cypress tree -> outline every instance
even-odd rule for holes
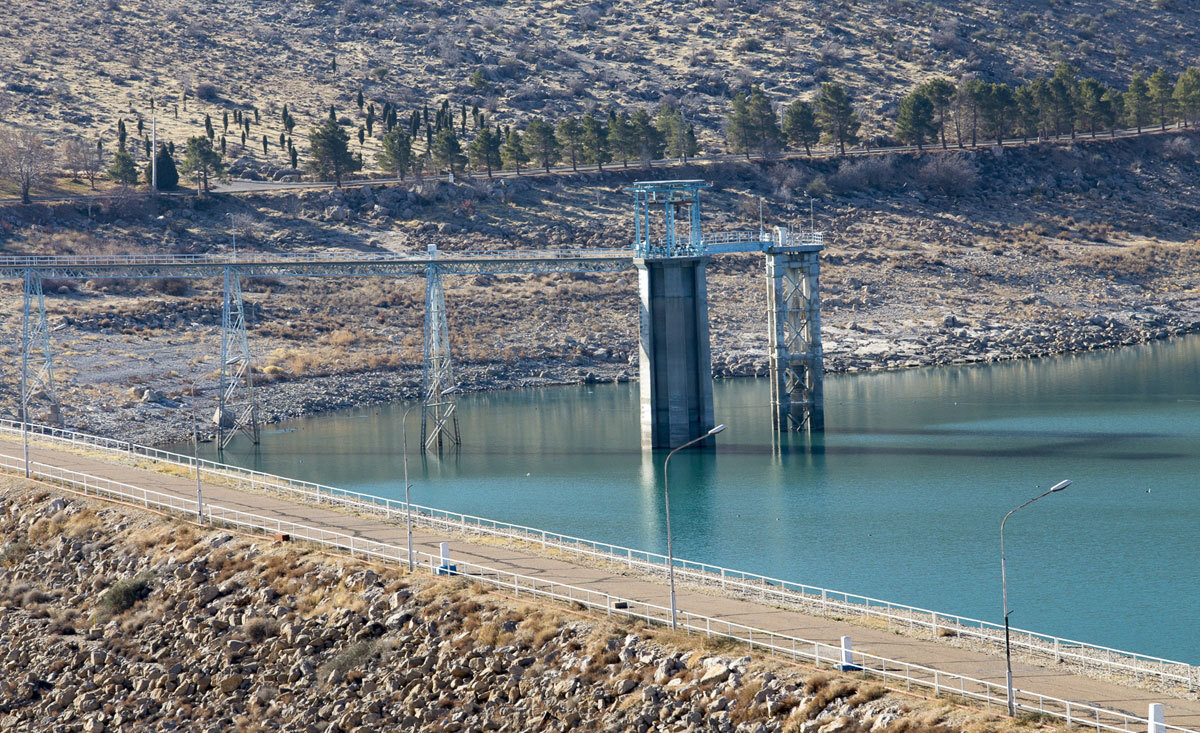
[[[126,145],[127,133],[125,124],[123,118],[119,118],[118,123],[118,150],[123,153],[126,149]]]
[[[360,149],[364,145],[365,141],[365,131],[363,127],[360,127],[358,131],[358,138],[360,145]]]
[[[205,132],[211,143],[215,136],[215,131],[212,124],[210,116],[207,113],[205,116]]]
[[[279,145],[281,149],[286,149],[286,137],[285,133],[281,132],[279,136]]]
[[[262,144],[263,154],[265,157],[268,153],[268,138],[264,133],[262,136]]]
[[[373,104],[370,104],[367,109],[365,124],[366,131],[368,136],[373,136],[373,127],[375,119],[375,109]]]
[[[229,116],[227,111],[223,111],[223,132],[228,134],[229,126]],[[140,128],[140,122],[139,124],[139,130]]]
[[[144,128],[143,119],[139,116],[137,120],[137,132],[140,136],[144,134]]]
[[[226,137],[223,135],[220,140],[221,150],[221,154],[224,155],[226,154]]]
[[[289,149],[289,155],[292,169],[298,169],[298,154],[296,149],[292,145]]]
[[[160,144],[155,159],[155,166],[157,170],[157,189],[164,191],[172,190],[177,187],[179,180],[178,170],[172,155],[167,146]],[[147,164],[146,171],[146,178],[148,182],[152,181],[154,176],[151,168]]]
[[[362,113],[365,101],[361,90],[359,90],[357,94],[356,101],[357,106]]]
[[[144,151],[144,155],[147,160],[149,160],[151,153],[151,144],[149,138],[145,136],[144,141],[143,149]]]

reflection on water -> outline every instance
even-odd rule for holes
[[[1200,638],[1191,619],[1200,600],[1197,576],[1200,456],[1200,337],[1116,351],[998,365],[835,376],[826,381],[826,434],[777,436],[770,431],[765,379],[716,383],[717,420],[729,425],[716,450],[677,454],[671,461],[672,520],[676,555],[999,622],[998,526],[1004,513],[1064,477],[1075,485],[1025,510],[1008,522],[1009,588],[1014,624],[1055,634],[1200,663]],[[639,448],[637,385],[600,385],[473,395],[459,399],[464,447],[443,457],[409,455],[416,502],[663,552],[662,455],[645,456]],[[265,434],[258,453],[234,447],[224,458],[272,472],[395,497],[402,496],[400,405],[295,421]],[[415,410],[410,420],[410,451],[419,432]]]

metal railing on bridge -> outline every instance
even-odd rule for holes
[[[1005,648],[1003,624],[913,606],[674,557],[675,577],[721,592],[819,616],[881,620],[889,630],[947,641],[955,636],[1000,652]],[[1137,680],[1148,680],[1191,693],[1200,685],[1200,668],[1181,662],[1015,628],[1011,630],[1011,647],[1032,663],[1067,665],[1081,671]],[[542,529],[413,504],[414,520],[425,526],[464,536],[484,536],[525,543],[609,565],[666,577],[669,558],[659,553],[561,534]],[[274,491],[294,499],[368,513],[393,522],[404,518],[407,506],[403,501],[200,459],[199,465],[204,474],[246,484],[251,491]],[[64,444],[103,449],[121,455],[139,456],[149,460],[196,469],[193,457],[141,445],[47,426],[31,425],[30,434]],[[21,423],[0,419],[0,431],[20,435]]]
[[[676,612],[677,626],[686,633],[733,640],[783,658],[838,670],[849,664],[870,676],[910,691],[915,689],[939,696],[981,703],[990,711],[993,705],[1002,713],[1008,697],[1005,685],[858,651],[847,660],[841,647],[685,611]],[[34,461],[29,467],[32,478],[90,496],[120,501],[190,519],[202,519],[207,525],[227,527],[253,535],[276,536],[283,534],[362,559],[402,567],[406,564],[407,548],[352,535],[234,509],[148,489]],[[433,574],[450,573],[519,597],[527,596],[580,605],[608,616],[623,616],[662,626],[670,625],[672,611],[665,607],[573,585],[546,580],[456,559],[452,570],[442,567],[442,557],[416,550],[419,567]],[[1124,712],[1017,689],[1014,704],[1019,711],[1058,718],[1068,723],[1108,731],[1126,731],[1145,728],[1183,733],[1198,733],[1193,729],[1155,723],[1146,718]],[[22,458],[0,454],[0,470],[21,475],[26,468]]]

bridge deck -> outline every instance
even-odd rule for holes
[[[678,596],[680,609],[835,645],[843,634],[853,637],[855,649],[978,679],[1004,683],[1004,658],[861,626],[857,626],[681,586]],[[549,558],[511,548],[452,540],[451,558],[642,601],[660,603],[666,598],[665,584]],[[1176,698],[1055,670],[1014,662],[1014,672],[1018,688],[1064,699],[1082,701],[1144,717],[1150,702],[1165,702],[1167,724],[1200,730],[1200,701]],[[405,527],[366,517],[343,514],[326,508],[205,483],[205,502],[225,507],[403,546]],[[96,475],[186,499],[195,497],[195,479],[151,471],[35,444],[30,451],[34,461]],[[449,538],[427,531],[415,532],[417,549],[436,554],[438,542]],[[18,438],[0,435],[0,455],[19,462],[22,448]]]

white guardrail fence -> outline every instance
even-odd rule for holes
[[[957,636],[978,640],[999,650],[1004,649],[1003,625],[691,561],[675,557],[676,578],[743,597],[822,616],[873,618],[885,621],[891,631],[928,633],[931,638]],[[461,535],[502,538],[666,577],[667,557],[660,554],[558,534],[539,529],[412,504],[416,524]],[[1011,646],[1034,662],[1072,663],[1117,678],[1150,679],[1194,691],[1199,676],[1197,668],[1188,664],[1013,628]],[[245,483],[251,491],[278,491],[294,499],[366,512],[394,522],[404,519],[405,502],[289,478],[201,459],[202,474]],[[206,517],[265,532],[280,532],[347,550],[350,554],[387,562],[403,561],[406,549],[333,532],[205,504]],[[687,613],[691,630],[728,637],[776,652],[821,663],[834,663],[841,648]],[[196,515],[196,501],[41,464],[33,463],[33,476],[86,492],[107,494],[157,509]],[[540,592],[550,586],[567,593],[560,598],[599,608],[585,598],[606,598],[604,609],[619,601],[629,606],[618,613],[669,624],[669,610],[635,601],[473,565],[464,574],[503,588],[526,590],[557,599],[559,591]],[[947,680],[956,680],[954,692],[973,699],[1004,703],[1006,692],[1003,686],[854,651],[879,668],[869,668],[888,678],[948,691]],[[136,444],[48,426],[29,425],[30,438],[196,469],[193,457]],[[1037,703],[1022,703],[1022,708],[1105,729],[1129,730],[1129,725],[1144,725],[1147,719],[1097,707],[1021,692]],[[21,422],[0,418],[0,431],[21,436]],[[0,455],[0,468],[24,472],[24,464]],[[1123,719],[1119,724],[1104,723],[1104,714]],[[906,670],[922,670],[923,677],[913,678]],[[501,576],[510,579],[502,583],[487,579]],[[771,639],[787,640],[783,648]]]

